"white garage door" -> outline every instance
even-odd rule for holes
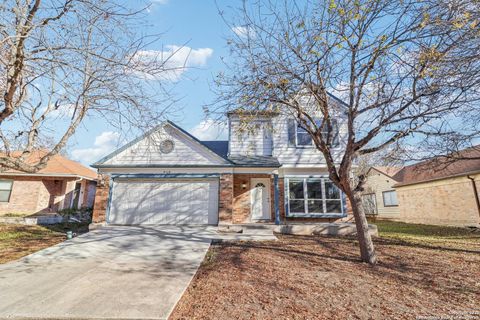
[[[218,220],[218,180],[164,180],[141,180],[125,179],[123,180],[115,180],[113,190],[108,222],[112,224],[124,224],[128,225],[149,224],[217,224]]]

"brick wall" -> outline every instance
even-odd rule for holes
[[[68,182],[60,179],[36,177],[10,176],[5,176],[0,179],[13,180],[13,184],[9,202],[0,202],[0,214],[5,213],[17,213],[30,214],[46,212],[54,212],[58,210],[60,203],[63,199],[63,186]]]
[[[48,202],[49,211],[55,212],[59,210],[59,201],[58,199],[62,197],[62,189],[64,182],[63,180],[43,180],[44,188],[40,188],[40,193],[44,199],[44,203]]]
[[[74,197],[74,193],[76,182],[75,180],[71,181],[65,181],[65,188],[64,193],[65,195],[63,203],[63,208],[70,208],[72,205],[72,198]]]
[[[110,180],[107,175],[99,175],[98,179],[99,183],[97,184],[96,189],[95,197],[93,206],[92,223],[100,223],[105,222],[106,218],[106,212],[108,204],[109,190]],[[101,181],[104,181],[103,186]]]
[[[399,202],[400,215],[397,220],[410,223],[434,224],[439,225],[455,225],[459,226],[480,224],[480,218],[471,181],[465,176],[429,182],[396,188]],[[478,190],[480,190],[480,173],[473,176],[476,182]]]
[[[233,193],[233,174],[220,174],[219,207],[219,224],[228,224],[232,223],[232,215]]]

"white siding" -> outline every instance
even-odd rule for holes
[[[289,146],[288,141],[288,121],[289,117],[285,116],[278,116],[273,119],[273,156],[277,157],[277,158],[282,165],[292,165],[325,164],[325,160],[321,152],[314,147],[303,147]],[[347,131],[346,120],[344,116],[339,115],[336,117],[339,128],[339,137],[340,143],[338,148],[336,148],[334,155],[336,161],[340,161],[345,145]]]
[[[104,163],[106,165],[209,165],[224,164],[227,162],[198,143],[177,130],[168,125],[162,128],[132,145]],[[159,148],[160,142],[168,138],[173,141],[175,145],[173,151],[167,154],[161,152]]]
[[[230,116],[230,130],[229,153],[233,156],[240,155],[244,156],[248,155],[250,156],[255,155],[268,156],[272,156],[272,136],[271,119],[269,118],[257,120],[248,124],[248,128],[247,132],[242,132],[240,119],[236,116]]]
[[[240,129],[242,125],[238,116],[233,116],[230,116],[230,130],[229,153],[232,156],[241,155],[245,156],[254,155],[273,156],[277,158],[282,165],[294,166],[326,164],[323,155],[314,147],[302,147],[290,146],[288,143],[288,120],[294,118],[284,115],[280,115],[269,118],[263,117],[248,125],[249,131],[241,134]],[[334,150],[334,156],[336,161],[340,161],[343,154],[347,133],[347,128],[346,117],[342,112],[334,116],[338,123],[339,129],[339,138],[340,142],[339,147]]]

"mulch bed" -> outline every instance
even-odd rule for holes
[[[171,315],[170,319],[419,319],[429,316],[455,315],[459,319],[480,319],[480,247],[475,245],[462,248],[438,248],[381,238],[375,241],[379,259],[378,266],[371,267],[359,261],[358,245],[355,239],[322,237],[279,236],[279,241],[263,242],[232,242],[213,245],[191,284]]]

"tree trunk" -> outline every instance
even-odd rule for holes
[[[374,266],[377,262],[377,258],[372,239],[368,231],[368,223],[364,212],[360,205],[361,203],[360,195],[354,191],[348,185],[348,189],[344,191],[348,199],[349,199],[355,220],[357,235],[359,243],[362,261]]]

